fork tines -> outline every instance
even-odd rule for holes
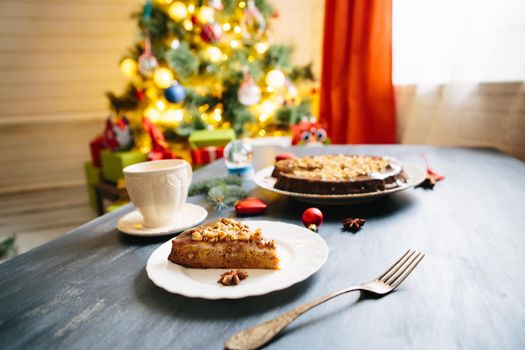
[[[379,277],[378,276],[377,280],[386,284],[394,288],[400,285],[419,263],[423,259],[426,254],[409,249],[406,253],[389,268]]]

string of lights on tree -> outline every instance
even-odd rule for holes
[[[129,81],[128,87],[122,94],[108,93],[112,109],[118,117],[126,115],[135,131],[141,128],[143,115],[160,127],[170,139],[184,138],[197,129],[209,129],[221,127],[232,127],[238,135],[253,136],[276,135],[287,130],[302,118],[311,116],[311,91],[314,78],[310,65],[301,67],[293,66],[290,59],[291,46],[270,43],[272,31],[270,20],[279,16],[274,8],[265,0],[250,0],[246,1],[228,0],[190,1],[148,0],[137,15],[140,34],[135,44],[121,61],[120,68]]]

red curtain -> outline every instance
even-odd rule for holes
[[[326,0],[325,13],[320,113],[320,120],[326,123],[329,135],[334,143],[394,143],[396,139],[396,127],[394,93],[392,78],[392,0]]]

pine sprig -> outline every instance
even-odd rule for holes
[[[142,32],[148,32],[154,42],[155,41],[160,40],[166,37],[169,33],[168,28],[168,24],[170,21],[170,19],[166,12],[159,6],[155,5],[151,6],[151,13],[149,16],[145,16],[146,4],[143,8],[139,13],[134,14],[132,17],[138,18],[138,25]]]
[[[228,207],[232,205],[239,200],[246,197],[246,192],[240,186],[234,185],[229,185],[221,184],[211,188],[208,193],[208,199],[215,204],[218,210]]]
[[[192,51],[187,43],[182,43],[177,49],[173,49],[166,51],[165,58],[169,65],[176,73],[179,79],[184,80],[196,74],[197,74],[199,66],[199,57],[194,53]]]
[[[309,63],[303,66],[294,66],[291,71],[289,77],[292,81],[297,81],[301,80],[308,81],[315,81],[315,75],[314,75],[312,67],[313,63]]]
[[[285,45],[271,45],[268,50],[264,59],[264,65],[269,68],[277,67],[286,70],[290,69],[292,65],[291,64],[290,58],[292,51],[292,47]]]
[[[294,106],[290,105],[280,107],[276,112],[276,123],[280,126],[289,127],[300,122],[302,118],[311,114],[311,102],[309,99],[305,99],[298,104]]]
[[[122,95],[117,95],[112,92],[107,92],[106,95],[108,98],[111,106],[113,110],[114,110],[118,113],[122,111],[129,111],[134,110],[139,107],[139,102],[137,98],[137,90],[134,85],[130,84],[129,83],[125,91]]]
[[[15,241],[16,241],[16,237],[12,236],[0,242],[0,259],[4,259],[12,257],[16,255],[17,253],[17,249]]]
[[[218,178],[202,181],[192,184],[189,189],[188,196],[192,196],[200,194],[206,194],[213,188],[221,185],[226,186],[230,185],[233,186],[240,186],[242,181],[240,177],[234,176],[226,176],[228,177]]]

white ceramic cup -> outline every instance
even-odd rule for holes
[[[192,170],[190,164],[184,160],[175,159],[171,160],[162,160],[139,163],[126,167],[123,171],[125,176],[126,188],[131,200],[143,217],[145,227],[159,227],[171,225],[177,220],[177,217],[186,201],[188,192],[192,177]]]

